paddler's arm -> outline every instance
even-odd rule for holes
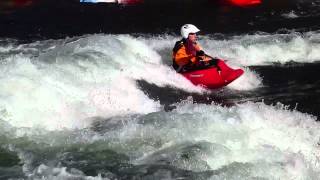
[[[206,61],[204,62],[213,61],[217,61],[218,59],[219,58],[214,58],[209,55],[208,55],[202,50],[198,51],[197,51],[196,55],[200,60],[201,61]]]
[[[190,63],[191,60],[191,63],[196,63],[197,61],[197,57],[192,55],[188,55],[186,52],[185,47],[183,47],[179,49],[175,55],[174,60],[175,58],[176,63],[180,66],[183,66]]]
[[[219,72],[220,70],[221,72],[220,66],[219,68],[218,63],[219,59],[218,58],[214,58],[206,54],[205,53],[204,51],[200,50],[201,51],[197,51],[196,55],[200,61],[201,61],[207,64],[207,65],[216,66]]]

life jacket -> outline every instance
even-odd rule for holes
[[[183,56],[183,58],[179,59],[179,63],[178,61],[177,63],[178,59],[175,59],[177,55],[178,51],[180,51],[183,47],[187,51],[187,41],[186,39],[182,39],[182,40],[176,42],[174,47],[173,49],[173,53],[172,57],[173,63],[172,65],[174,69],[178,72],[187,71],[188,69],[192,69],[196,62],[197,62],[198,59],[199,58],[194,55],[190,54],[190,52],[185,52],[187,53],[184,55],[190,56],[188,57]],[[201,49],[202,48],[198,45],[197,44],[197,48]]]
[[[187,46],[187,40],[185,39],[181,39],[181,40],[176,42],[174,48],[173,47],[172,63],[172,67],[179,73],[188,71],[192,70],[208,68],[210,66],[216,66],[219,71],[220,69],[217,64],[218,63],[218,59],[217,58],[213,58],[208,62],[199,62],[198,59],[200,57],[191,57],[186,64],[179,65],[176,60],[175,57],[176,57],[176,53],[183,47],[186,48]],[[198,48],[202,49],[201,48],[198,44]],[[201,51],[204,53],[202,50]],[[206,56],[208,56],[207,54]]]
[[[182,68],[182,67],[177,64],[175,59],[175,55],[181,47],[185,44],[186,44],[186,40],[184,39],[181,40],[176,42],[175,45],[173,49],[173,54],[172,59],[173,63],[172,61],[172,66],[177,72],[181,72]]]

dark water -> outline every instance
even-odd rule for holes
[[[157,1],[145,0],[144,4],[133,6],[125,6],[113,4],[81,4],[76,1],[33,1],[26,7],[13,7],[8,5],[0,7],[0,179],[210,179],[320,179],[319,147],[320,83],[318,73],[320,69],[320,10],[320,2],[303,0],[265,1],[259,6],[244,8],[221,4],[217,1],[202,0],[196,1]],[[186,22],[196,24],[201,30],[199,41],[210,54],[226,59],[228,64],[245,69],[245,74],[226,88],[208,91],[194,86],[178,75],[170,67],[172,45],[180,38],[179,27]]]
[[[1,36],[12,37],[17,37],[21,39],[38,38],[62,38],[66,36],[71,36],[92,33],[149,33],[153,34],[174,33],[179,33],[179,28],[181,24],[190,23],[197,24],[201,29],[203,33],[253,33],[257,31],[270,32],[278,31],[282,29],[315,30],[319,29],[319,21],[320,15],[318,11],[319,1],[290,0],[286,0],[279,2],[275,0],[266,0],[259,6],[243,8],[234,6],[229,6],[223,5],[214,0],[184,1],[180,0],[174,1],[158,1],[148,0],[142,4],[130,6],[126,6],[109,3],[100,3],[96,4],[88,3],[80,3],[75,0],[62,1],[64,0],[50,1],[46,1],[35,1],[29,6],[17,8],[13,8],[9,10],[4,9],[1,15]],[[290,17],[290,13],[295,14]]]

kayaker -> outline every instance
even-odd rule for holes
[[[190,24],[186,24],[181,27],[181,34],[182,38],[181,40],[176,42],[174,47],[173,50],[173,56],[172,54],[173,62],[173,67],[176,71],[180,73],[198,69],[203,69],[212,66],[217,66],[217,64],[218,60],[207,55],[205,53],[197,41],[197,34],[200,30],[194,25]]]

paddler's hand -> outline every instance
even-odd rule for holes
[[[198,57],[205,56],[205,54],[203,50],[200,50],[196,52],[196,56]]]
[[[203,62],[205,58],[205,54],[204,51],[200,50],[196,52],[196,56],[198,60],[202,62],[202,60]]]
[[[212,60],[212,58],[205,55],[201,55],[203,56],[197,56],[200,61],[204,62],[208,62]]]
[[[203,61],[207,62],[212,61],[212,58],[205,55],[204,55],[202,59],[203,59]]]

